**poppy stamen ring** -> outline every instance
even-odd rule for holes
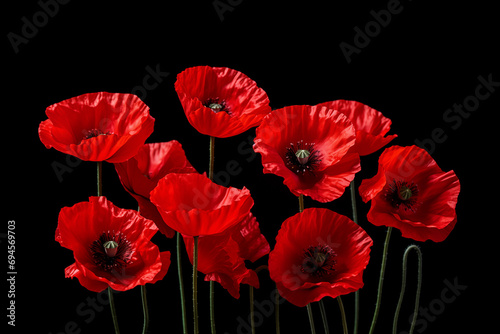
[[[304,250],[302,263],[300,266],[300,270],[304,273],[308,274],[314,277],[323,277],[335,271],[334,267],[337,261],[334,259],[337,255],[331,247],[327,245],[318,245],[316,246],[311,246]]]
[[[321,160],[319,151],[315,149],[315,143],[305,143],[302,139],[295,144],[291,143],[286,149],[285,158],[287,160],[287,164],[288,168],[298,174],[303,174],[307,172],[314,174],[314,172],[320,164]]]

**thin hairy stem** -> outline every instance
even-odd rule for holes
[[[358,222],[357,203],[356,198],[356,193],[354,180],[352,180],[350,184],[350,193],[351,201],[353,216],[353,220],[356,224],[360,224]],[[355,301],[354,310],[354,324],[353,333],[356,334],[358,333],[359,315],[359,310],[360,306],[359,305],[360,301],[359,290],[357,290],[354,294]]]
[[[319,304],[321,316],[324,328],[325,334],[329,334],[330,333],[329,328],[326,312],[325,305],[324,307],[323,299],[322,299],[317,303]]]
[[[343,334],[348,334],[348,330],[345,311],[340,295],[335,299],[337,299],[341,313],[343,330]]]
[[[300,195],[299,196],[299,212],[305,211],[304,210],[304,199],[302,194]]]
[[[182,322],[183,328],[183,334],[188,334],[187,327],[187,323],[185,293],[183,275],[182,265],[181,258],[181,251],[182,247],[181,243],[182,241],[180,232],[176,232],[176,254],[178,274],[179,284],[180,295],[181,307]]]
[[[377,320],[380,310],[382,295],[383,284],[385,271],[387,260],[388,249],[389,245],[390,237],[392,231],[392,227],[388,227],[386,236],[384,246],[382,261],[379,280],[377,295],[377,300],[375,310],[370,329],[369,334],[373,334]]]
[[[146,287],[147,286],[143,285],[141,287],[141,295],[143,310],[144,321],[143,328],[143,332],[141,333],[145,334],[147,333],[149,325],[149,315],[147,301],[146,291]]]
[[[120,334],[120,332],[117,318],[116,311],[113,294],[113,291],[109,285],[107,290],[108,292],[109,303],[111,311],[112,318],[115,332],[115,334]]]
[[[198,253],[198,236],[195,236],[193,241],[193,273],[192,277],[193,291],[193,313],[194,329],[194,333],[197,334],[199,333],[198,314],[197,290],[197,275]]]
[[[311,334],[316,334],[315,328],[313,315],[312,310],[311,304],[307,304],[307,306],[306,306],[308,314],[310,325],[311,330]]]
[[[97,196],[102,196],[102,162],[100,161],[98,162],[97,163]]]

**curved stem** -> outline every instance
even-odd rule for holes
[[[143,310],[144,317],[143,332],[141,333],[146,334],[148,329],[149,323],[149,315],[147,303],[146,291],[146,287],[147,286],[143,285],[141,287],[141,295]]]
[[[268,266],[264,264],[265,265],[261,265],[254,270],[256,274],[257,272],[257,274],[262,270],[268,270]]]
[[[354,180],[352,180],[350,184],[350,192],[351,202],[353,214],[353,220],[356,224],[360,224],[358,222],[357,203],[356,198],[356,193]],[[354,334],[357,334],[358,330],[359,318],[359,301],[360,299],[359,294],[359,290],[357,290],[354,294],[355,301],[354,320],[354,326],[353,330]]]
[[[197,334],[199,333],[198,318],[198,314],[197,291],[197,273],[198,251],[198,236],[195,236],[193,241],[193,273],[192,277],[193,283],[192,281],[193,287],[193,311],[194,329],[194,333]]]
[[[405,291],[406,285],[407,258],[409,253],[413,250],[417,253],[418,259],[418,277],[416,294],[415,303],[412,322],[410,329],[409,334],[412,334],[415,326],[419,308],[419,302],[421,290],[422,280],[422,254],[419,247],[415,245],[411,245],[406,248],[403,258],[402,277],[402,282],[400,295],[395,313],[393,324],[393,334],[396,334],[397,328],[397,324],[402,303]]]
[[[348,330],[345,311],[340,295],[335,299],[337,299],[339,306],[341,314],[342,320],[343,332],[344,334],[348,334]]]
[[[376,322],[379,314],[381,303],[382,291],[385,271],[387,260],[388,249],[392,227],[388,227],[386,236],[384,246],[382,261],[379,280],[377,296],[377,300],[375,310],[370,329],[369,334],[373,334],[374,332]]]
[[[113,290],[108,286],[108,289],[107,289],[109,301],[111,312],[113,322],[114,326],[115,334],[120,334],[120,332],[117,319],[116,311],[113,294]]]
[[[176,254],[178,274],[181,305],[182,322],[183,328],[183,334],[187,334],[187,324],[186,307],[183,275],[181,257],[181,236],[179,232],[176,232]]]
[[[314,320],[312,310],[311,304],[307,304],[306,308],[307,308],[308,315],[310,324],[311,332],[312,334],[316,334],[314,323]]]
[[[325,305],[324,307],[323,299],[320,299],[318,303],[319,303],[320,311],[322,319],[325,332],[325,334],[329,334],[330,333],[329,328],[326,312]]]

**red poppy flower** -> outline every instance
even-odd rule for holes
[[[256,131],[254,150],[262,155],[262,162],[264,169],[264,173],[272,173],[284,178],[284,183],[294,195],[303,194],[321,202],[329,202],[341,196],[356,174],[360,170],[359,155],[350,149],[355,143],[356,135],[352,123],[341,113],[324,107],[303,105],[286,107],[274,111],[266,117]]]
[[[189,68],[178,74],[175,88],[189,123],[198,131],[203,134],[219,138],[234,136],[260,124],[264,116],[270,112],[269,100],[265,91],[258,87],[255,82],[244,74],[235,70],[224,67],[197,66]]]
[[[356,130],[356,144],[353,149],[357,151],[361,157],[373,153],[387,144],[398,135],[390,135],[386,137],[385,136],[390,129],[391,124],[391,120],[383,116],[382,113],[366,105],[356,101],[344,100],[337,100],[319,104],[318,106],[326,106],[327,108],[336,110],[346,115],[353,124]]]
[[[193,236],[201,236],[218,234],[240,222],[248,215],[254,203],[248,189],[227,188],[214,183],[205,175],[191,173],[187,174],[172,173],[167,175],[158,182],[158,186],[150,193],[150,201],[156,205],[165,223],[171,228],[184,235]]]
[[[348,218],[327,209],[310,208],[285,220],[276,238],[275,248],[269,253],[269,270],[271,279],[275,281],[280,295],[294,305],[301,307],[327,296],[334,298],[360,289],[363,285],[362,274],[369,261],[370,246],[374,243],[364,230]]]
[[[43,144],[48,148],[54,147],[58,151],[69,154],[86,161],[107,161],[113,163],[125,161],[134,156],[153,131],[154,123],[154,118],[150,116],[148,107],[136,95],[102,92],[80,95],[49,106],[45,111],[49,119],[40,123],[39,130],[39,137]]]
[[[169,173],[196,173],[196,171],[191,165],[187,159],[180,143],[174,140],[168,142],[144,144],[135,156],[125,162],[121,163],[115,164],[115,168],[124,187],[137,201],[139,205],[141,215],[154,221],[159,228],[161,232],[170,238],[174,236],[175,232],[164,223],[162,218],[155,205],[151,203],[149,199],[150,193],[156,186],[160,179]]]
[[[258,288],[259,282],[256,272],[245,267],[244,261],[249,260],[253,262],[265,255],[269,253],[270,249],[267,241],[260,231],[258,222],[250,213],[244,220],[224,233],[217,235],[200,237],[198,243],[198,270],[205,274],[205,281],[215,281],[219,283],[235,298],[239,298],[239,288],[240,284],[248,284]],[[184,239],[191,263],[192,261],[193,237],[184,236]]]
[[[99,292],[109,287],[118,291],[123,291],[131,289],[138,285],[156,282],[164,277],[170,264],[170,252],[160,252],[157,246],[150,241],[158,229],[152,221],[144,218],[135,211],[117,208],[106,197],[89,197],[89,202],[78,203],[71,207],[65,207],[60,211],[55,239],[64,247],[72,250],[75,258],[75,263],[65,269],[66,277],[77,278],[83,286],[89,290]]]
[[[419,241],[432,240],[436,242],[443,241],[455,226],[457,218],[455,209],[460,189],[459,180],[453,171],[443,172],[429,154],[424,150],[416,146],[405,147],[393,146],[384,150],[379,159],[378,173],[371,179],[363,180],[359,188],[360,194],[364,202],[371,201],[371,207],[367,216],[368,220],[375,225],[380,225],[396,227],[402,232],[402,236]]]

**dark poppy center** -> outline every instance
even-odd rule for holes
[[[334,259],[337,255],[330,246],[326,245],[318,245],[316,246],[311,246],[304,250],[303,259],[302,263],[300,267],[301,271],[310,275],[314,277],[323,277],[335,271],[334,267],[337,261]]]
[[[214,98],[210,98],[203,103],[204,106],[209,108],[215,113],[217,113],[223,111],[230,115],[232,115],[232,114],[225,100],[218,97]]]
[[[95,264],[103,270],[107,272],[117,271],[125,267],[131,263],[132,249],[131,243],[127,239],[122,233],[107,232],[101,233],[101,236],[90,245],[90,253]]]
[[[419,191],[417,185],[411,182],[404,181],[400,180],[394,180],[386,186],[385,194],[385,198],[393,207],[398,209],[401,208],[406,211],[415,212],[418,201],[418,195]]]
[[[314,174],[315,168],[316,170],[321,161],[320,154],[315,148],[315,143],[306,143],[302,140],[295,144],[291,143],[286,149],[285,155],[287,167],[294,172],[298,174],[303,174],[307,172]]]
[[[84,137],[84,139],[88,139],[99,136],[100,135],[108,135],[111,133],[109,132],[105,132],[99,129],[95,128],[96,129],[92,129],[83,131]]]

